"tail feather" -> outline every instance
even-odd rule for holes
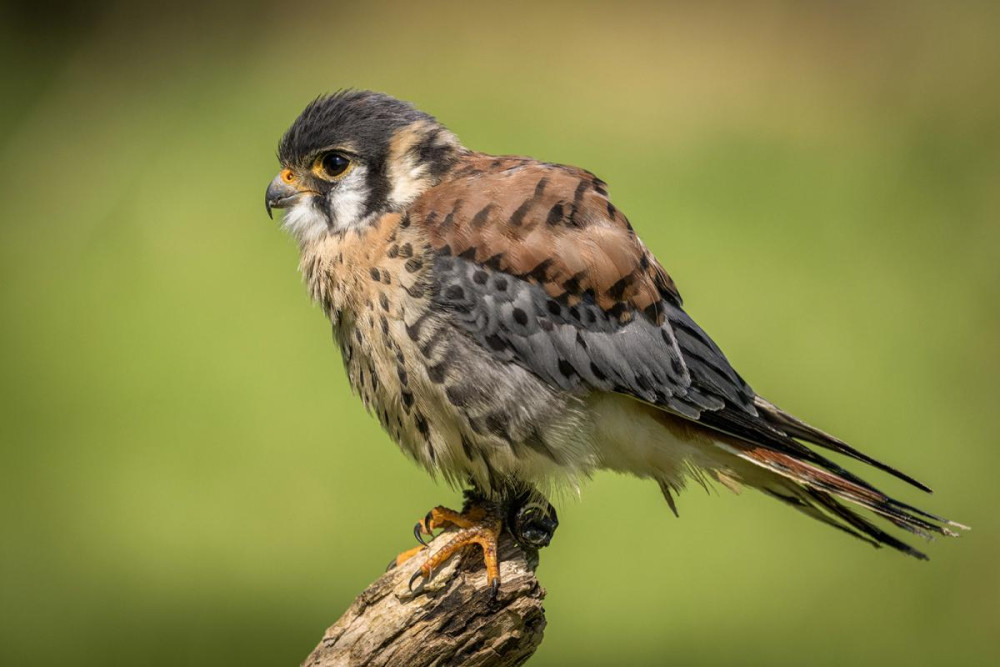
[[[798,489],[797,493],[787,488],[779,489],[765,487],[761,488],[766,494],[783,502],[812,518],[820,521],[832,527],[842,531],[877,548],[881,546],[879,542],[863,532],[857,531],[848,524],[839,521],[822,511],[813,500],[800,497],[800,495],[806,493],[805,489]]]
[[[959,524],[912,508],[867,485],[862,486],[840,475],[781,452],[762,446],[735,440],[719,446],[741,459],[772,473],[762,478],[760,483],[748,482],[790,504],[811,516],[869,542],[889,546],[914,557],[926,559],[926,555],[882,530],[839,501],[845,501],[864,508],[905,530],[928,539],[934,534],[958,536],[951,528],[967,528]],[[775,476],[781,479],[785,483],[775,483]]]
[[[759,410],[764,418],[774,426],[790,436],[848,456],[873,466],[898,478],[928,493],[932,492],[931,488],[912,477],[886,464],[863,453],[837,438],[800,420],[791,414],[787,413],[761,397],[757,396],[754,400],[754,404]]]
[[[807,488],[806,492],[828,511],[834,514],[857,530],[862,532],[876,542],[877,546],[886,545],[921,560],[929,560],[928,556],[880,528],[838,501],[832,495]]]
[[[956,529],[968,529],[964,525],[924,511],[889,496],[864,479],[809,447],[810,443],[847,455],[890,473],[926,491],[930,489],[912,478],[858,451],[836,438],[810,426],[762,399],[755,398],[756,411],[728,405],[716,410],[705,410],[696,420],[651,407],[650,414],[670,431],[673,447],[662,448],[663,458],[654,461],[661,492],[676,515],[675,493],[683,488],[685,479],[702,479],[695,474],[700,469],[732,489],[742,484],[756,488],[794,507],[809,516],[876,546],[887,546],[917,558],[926,559],[926,555],[877,526],[869,512],[897,527],[926,539],[932,539],[935,535],[958,536]],[[688,469],[678,466],[678,461],[687,462]]]
[[[678,492],[679,489],[674,485],[664,480],[658,480],[661,492],[674,515],[679,518],[679,513],[677,508],[676,501],[673,494]]]

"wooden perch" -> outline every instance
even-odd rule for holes
[[[412,593],[407,584],[421,564],[449,539],[450,531],[445,531],[425,550],[402,565],[390,570],[367,588],[335,624],[328,629],[319,644],[303,663],[303,667],[366,666],[401,666],[449,665],[504,667],[523,664],[541,643],[546,622],[542,603],[545,593],[534,574],[538,561],[537,552],[524,550],[504,531],[499,544],[502,584],[496,599],[491,599],[480,549],[470,549],[452,558],[427,581],[416,580]]]

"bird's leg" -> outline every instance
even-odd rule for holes
[[[421,520],[414,526],[414,536],[425,548],[427,545],[422,536],[423,534],[432,535],[435,529],[453,525],[459,528],[466,529],[473,527],[485,514],[485,508],[478,506],[468,507],[460,513],[445,507],[439,506],[434,508]]]
[[[426,548],[427,547],[422,544],[405,551],[399,554],[394,560],[390,562],[387,570],[397,567],[406,562]]]
[[[530,490],[523,492],[507,503],[507,516],[506,525],[517,542],[523,547],[537,550],[549,545],[555,531],[559,524],[555,508],[538,493]]]
[[[476,494],[468,494],[463,511],[459,512],[443,507],[436,507],[414,526],[414,534],[421,545],[399,555],[395,562],[399,566],[427,547],[422,535],[432,535],[435,529],[450,526],[459,528],[444,545],[421,565],[410,581],[411,587],[418,578],[430,578],[434,570],[460,550],[477,544],[482,550],[487,572],[487,581],[491,589],[491,593],[495,598],[500,586],[498,551],[498,542],[503,526],[503,516],[500,506]]]
[[[434,508],[422,519],[415,524],[413,533],[420,545],[414,547],[399,554],[389,566],[400,566],[429,546],[422,535],[433,535],[433,530],[451,525],[464,529],[473,527],[476,521],[482,518],[484,512],[483,508],[474,507],[468,511],[458,512],[442,506]]]
[[[396,566],[401,565],[427,547],[422,535],[432,535],[435,529],[451,526],[459,528],[442,548],[432,555],[412,576],[410,586],[419,578],[429,579],[436,568],[443,564],[456,552],[467,547],[477,545],[482,549],[491,594],[495,597],[500,587],[498,540],[505,525],[523,548],[538,549],[548,545],[558,524],[555,509],[537,493],[530,491],[522,492],[501,503],[490,501],[477,491],[469,491],[461,513],[441,506],[436,507],[414,526],[414,534],[421,545],[400,554],[395,561]]]
[[[477,513],[480,517],[468,526],[457,531],[444,546],[424,562],[410,580],[411,587],[418,578],[429,579],[435,569],[444,563],[458,551],[470,546],[477,545],[482,549],[488,582],[492,596],[496,597],[500,584],[500,576],[498,554],[498,542],[502,527],[502,520],[497,512],[486,511]]]

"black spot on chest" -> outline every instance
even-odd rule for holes
[[[431,366],[427,370],[428,378],[434,383],[439,384],[443,382],[446,374],[448,364],[446,360]]]
[[[415,416],[415,424],[418,431],[425,440],[429,440],[430,434],[430,428],[427,420],[422,413],[417,412]]]

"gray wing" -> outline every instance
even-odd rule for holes
[[[664,316],[658,324],[638,310],[624,323],[619,310],[610,314],[585,293],[578,303],[550,298],[543,287],[529,277],[520,277],[456,256],[439,256],[435,261],[433,299],[434,306],[494,357],[520,365],[556,387],[579,394],[594,390],[627,394],[696,421],[707,412],[738,410],[750,418],[755,418],[754,393],[733,368],[719,348],[668,294],[659,305]]]
[[[572,307],[566,300],[553,299],[531,276],[517,276],[464,258],[443,254],[435,258],[432,304],[493,357],[522,366],[552,385],[581,395],[594,390],[626,394],[699,423],[707,427],[826,468],[861,486],[872,488],[867,482],[797,441],[795,436],[870,463],[922,488],[927,488],[900,472],[865,455],[839,441],[834,442],[788,430],[766,401],[759,399],[708,335],[692,320],[668,291],[655,311],[661,315],[659,324],[638,309],[623,319],[621,308],[602,310],[586,292]]]

